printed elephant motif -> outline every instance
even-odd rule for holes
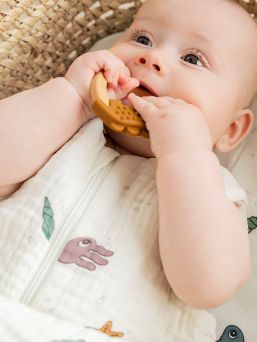
[[[58,261],[65,264],[69,264],[74,263],[78,266],[85,268],[93,272],[96,268],[95,263],[102,266],[108,264],[108,261],[102,257],[108,257],[114,254],[112,251],[106,249],[102,246],[98,245],[94,239],[87,237],[80,237],[71,240],[67,243],[60,256]]]

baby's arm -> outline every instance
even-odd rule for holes
[[[129,98],[134,106],[145,119],[150,135],[152,149],[158,160],[156,180],[157,184],[159,204],[159,242],[161,259],[166,277],[174,291],[181,300],[190,305],[200,308],[210,308],[224,303],[246,280],[249,276],[251,267],[248,231],[242,219],[236,206],[227,198],[218,159],[212,151],[212,138],[208,122],[203,112],[198,108],[180,99],[175,99],[168,97],[152,97],[140,98],[130,93]]]
[[[93,77],[97,72],[102,71],[112,89],[112,94],[123,99],[131,90],[139,85],[139,81],[130,76],[130,71],[123,62],[106,49],[93,52],[85,53],[76,59],[70,67],[65,76],[54,79],[39,87],[15,95],[0,101],[0,198],[11,194],[26,180],[37,172],[56,151],[71,138],[84,123],[95,117],[91,107],[92,103],[90,88]]]
[[[58,149],[72,136],[87,119],[87,112],[85,106],[80,97],[70,83],[66,79],[59,77],[31,90],[25,91],[0,101],[0,163],[1,167],[0,176],[0,196],[4,196],[8,195],[17,189],[20,183],[32,176],[50,157]]]
[[[224,185],[218,160],[214,153],[205,149],[178,151],[159,159],[157,173],[157,182],[159,198],[160,229],[159,236],[160,250],[166,276],[178,297],[188,304],[200,308],[206,308],[215,307],[222,304],[231,297],[246,280],[249,276],[251,267],[250,258],[250,252],[247,227],[243,223],[239,211],[232,201],[226,197]]]

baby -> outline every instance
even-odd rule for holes
[[[37,88],[17,94],[0,102],[0,196],[7,197],[16,191],[24,181],[35,175],[56,151],[68,141],[82,125],[95,118],[90,93],[90,85],[95,74],[102,71],[108,82],[109,93],[132,104],[145,120],[151,138],[135,137],[117,133],[106,127],[106,143],[121,154],[157,159],[156,183],[158,192],[159,216],[159,251],[164,273],[173,292],[185,303],[196,308],[210,308],[220,305],[230,298],[245,282],[249,276],[251,268],[248,234],[241,208],[226,196],[220,165],[214,151],[229,152],[238,146],[251,130],[254,118],[250,106],[257,89],[257,47],[255,43],[257,38],[257,25],[245,10],[232,0],[147,0],[140,9],[131,25],[110,49],[85,53],[75,60],[64,77],[56,78]],[[139,97],[131,92],[141,84],[149,90],[153,96]]]

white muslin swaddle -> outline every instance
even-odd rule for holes
[[[24,341],[57,341],[56,338],[72,341],[76,338],[97,342],[110,340],[114,337],[119,337],[121,341],[142,342],[171,341],[212,342],[216,339],[215,331],[216,325],[214,317],[205,310],[198,310],[183,304],[173,293],[164,275],[158,249],[158,207],[155,174],[157,162],[155,158],[148,159],[130,155],[121,155],[105,145],[102,122],[97,118],[87,123],[62,149],[57,152],[37,174],[26,182],[14,195],[0,203],[1,240],[0,269],[1,278],[0,287],[0,314],[1,318],[0,331],[1,338],[6,342],[16,340],[19,330]],[[227,196],[244,210],[246,202],[246,195],[226,169],[222,169]],[[61,331],[63,324],[67,322],[66,328]]]

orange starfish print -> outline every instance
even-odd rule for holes
[[[102,332],[103,333],[111,337],[123,337],[124,335],[124,333],[120,332],[115,332],[110,329],[112,329],[112,325],[113,325],[112,321],[110,321],[106,322],[100,329],[93,328],[95,329]]]

